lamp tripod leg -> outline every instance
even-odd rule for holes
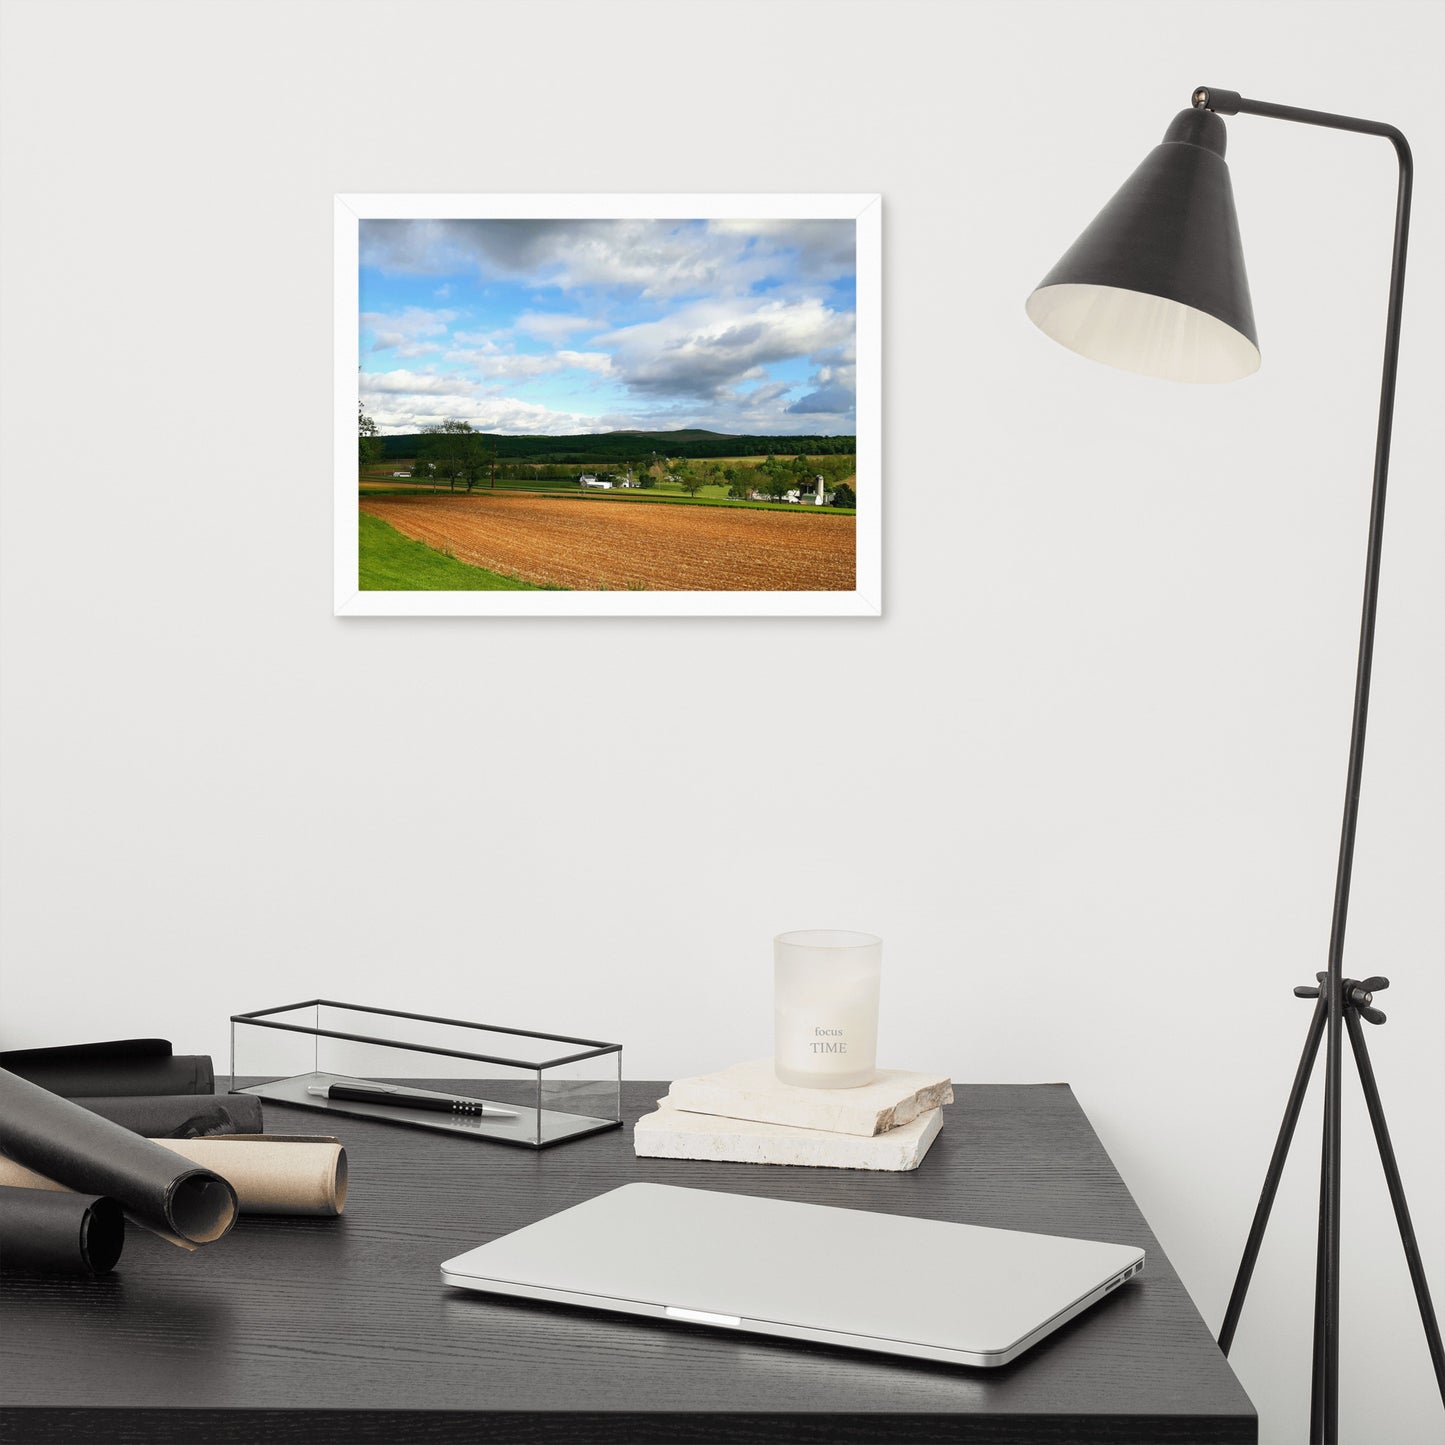
[[[1309,1437],[1310,1445],[1324,1445],[1326,1437],[1324,1422],[1325,1411],[1327,1342],[1327,1216],[1330,1182],[1329,1174],[1330,1160],[1330,1119],[1326,1108],[1323,1124],[1320,1194],[1313,1327],[1311,1406]]]
[[[1345,1019],[1355,1060],[1381,1159],[1424,1329],[1438,1387],[1445,1401],[1445,1353],[1401,1179],[1360,1021],[1354,1009],[1346,1009]]]
[[[1328,1003],[1322,992],[1311,1020],[1306,1041],[1271,1158],[1262,1190],[1218,1338],[1220,1349],[1227,1356],[1231,1347],[1260,1249],[1325,1027]]]
[[[1340,1369],[1340,1284],[1341,1242],[1343,1015],[1347,1013],[1338,960],[1333,961],[1329,981],[1323,985],[1330,997],[1326,1036],[1324,1160],[1322,1164],[1321,1267],[1323,1281],[1322,1336],[1323,1363],[1321,1377],[1324,1399],[1322,1414],[1322,1445],[1338,1445],[1338,1404]]]

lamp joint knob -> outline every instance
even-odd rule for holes
[[[1208,110],[1220,115],[1234,115],[1238,113],[1242,98],[1238,92],[1200,85],[1194,91],[1191,97],[1191,102],[1194,108]]]

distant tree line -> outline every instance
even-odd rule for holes
[[[853,455],[857,449],[855,436],[727,436],[710,433],[668,432],[620,432],[571,436],[495,436],[478,432],[494,450],[495,461],[518,460],[567,466],[605,465],[624,466],[635,463],[639,456],[663,455],[691,459],[734,457],[766,457],[780,450],[824,457]],[[432,428],[421,434],[394,435],[376,438],[384,450],[378,461],[415,458],[422,438],[434,434],[440,429]],[[460,427],[466,423],[448,422],[443,426]]]
[[[727,465],[712,461],[682,458],[668,461],[669,475],[692,497],[705,487],[726,485],[728,497],[749,500],[756,494],[780,503],[790,492],[807,493],[814,490],[817,476],[823,476],[825,492],[831,492],[833,507],[855,507],[855,493],[841,480],[855,473],[855,459],[852,455],[812,457],[800,453],[789,459],[770,454],[762,462]]]

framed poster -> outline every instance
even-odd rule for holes
[[[335,204],[335,610],[338,615],[879,615],[881,611],[881,199],[875,195],[339,195]]]

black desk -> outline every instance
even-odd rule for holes
[[[911,1175],[634,1159],[629,1127],[536,1154],[357,1120],[342,1121],[352,1169],[346,1217],[329,1221],[244,1218],[225,1241],[190,1255],[132,1228],[117,1275],[98,1281],[6,1279],[0,1287],[0,1440],[22,1442],[184,1442],[188,1445],[259,1445],[263,1442],[705,1442],[1027,1442],[1038,1445],[1256,1441],[1255,1413],[1066,1085],[962,1087],[928,1159]],[[636,1178],[1131,1243],[1148,1249],[1147,1272],[1005,1368],[988,1371],[919,1363],[443,1289],[437,1264],[471,1246]],[[266,1104],[270,1130],[303,1134],[319,1128],[318,1114]],[[658,1083],[625,1085],[628,1126],[664,1091]]]

